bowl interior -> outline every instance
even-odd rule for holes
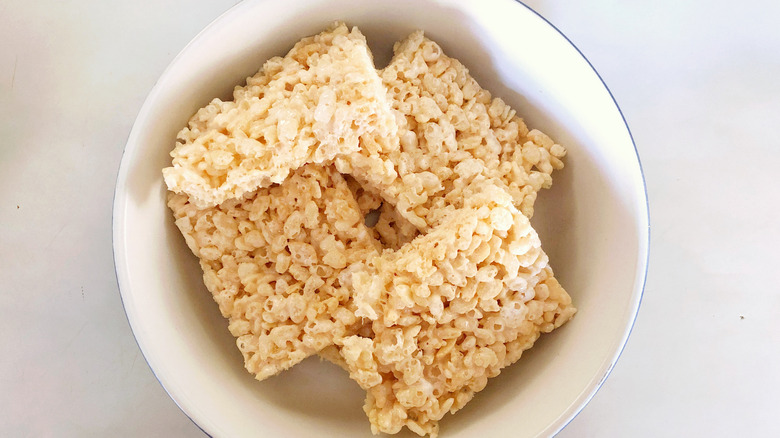
[[[317,436],[324,431],[335,436],[370,436],[370,427],[362,411],[363,393],[339,368],[313,358],[276,377],[259,383],[243,369],[241,356],[202,280],[200,268],[177,230],[165,204],[165,190],[160,170],[169,164],[176,133],[196,110],[215,97],[229,98],[233,87],[258,70],[268,57],[284,54],[301,37],[317,33],[336,19],[358,26],[366,35],[380,69],[390,59],[393,43],[419,28],[467,66],[481,85],[513,106],[531,127],[539,128],[567,147],[566,168],[554,174],[554,188],[540,192],[534,223],[559,279],[574,299],[580,313],[564,327],[544,337],[513,366],[507,369],[457,415],[445,417],[441,424],[442,437],[474,437],[488,429],[497,435],[526,436],[549,435],[563,427],[593,395],[616,361],[635,317],[643,287],[647,250],[647,207],[641,171],[630,134],[612,97],[590,65],[560,33],[524,5],[508,0],[474,2],[402,0],[362,1],[287,0],[240,3],[205,29],[171,64],[148,97],[129,138],[117,184],[114,219],[115,259],[123,301],[135,336],[155,374],[178,405],[205,431],[215,436]]]

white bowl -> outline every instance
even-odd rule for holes
[[[536,346],[494,380],[460,412],[441,421],[442,438],[489,436],[535,437],[556,434],[583,408],[610,372],[624,346],[637,313],[645,277],[648,249],[648,208],[641,169],[631,135],[612,96],[591,65],[561,33],[525,5],[509,0],[492,0],[479,2],[403,0],[294,0],[278,1],[242,2],[212,23],[177,56],[148,96],[129,137],[117,181],[114,211],[114,249],[118,280],[127,316],[139,345],[156,376],[181,409],[208,434],[221,437],[261,436],[265,437],[370,436],[370,428],[362,409],[363,393],[339,368],[313,357],[277,377],[259,383],[243,369],[242,358],[212,298],[203,285],[198,264],[185,245],[166,206],[161,169],[169,164],[176,133],[196,110],[216,96],[229,98],[233,87],[258,70],[267,57],[284,54],[299,38],[316,33],[338,18],[358,27],[366,34],[380,68],[390,59],[392,43],[419,28],[467,66],[481,85],[512,105],[531,127],[538,127],[569,148],[565,169],[554,174],[554,188],[541,192],[534,221],[557,275],[580,309],[576,317],[558,331],[542,337]]]

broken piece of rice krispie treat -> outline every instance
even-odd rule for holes
[[[235,88],[231,102],[216,99],[196,113],[178,136],[177,144],[172,153],[173,166],[163,170],[166,184],[171,191],[188,194],[191,201],[200,208],[210,207],[274,183],[281,183],[290,172],[306,163],[327,163],[337,155],[358,151],[358,137],[367,133],[387,138],[397,136],[397,128],[387,100],[386,91],[375,69],[365,38],[356,27],[350,30],[344,23],[337,23],[326,31],[298,42],[286,56],[270,58],[255,76],[248,78],[246,86]]]
[[[341,156],[335,160],[341,173],[351,173],[360,183],[373,189],[398,209],[401,215],[421,230],[426,231],[445,215],[436,211],[443,196],[465,186],[457,181],[479,175],[499,181],[512,196],[516,207],[530,218],[537,192],[551,185],[553,170],[562,168],[566,150],[537,129],[529,131],[522,119],[501,98],[492,98],[489,92],[481,88],[459,61],[445,55],[439,45],[424,37],[422,30],[395,44],[393,60],[381,73],[390,101],[397,113],[398,137],[364,136],[359,151]]]
[[[370,336],[355,335],[345,338],[338,349],[342,360],[330,359],[347,368],[351,375],[368,393],[364,408],[370,420],[373,432],[396,433],[404,426],[420,435],[438,434],[438,422],[446,413],[458,411],[503,368],[518,360],[522,352],[531,347],[538,337],[562,325],[575,313],[570,297],[554,278],[537,236],[526,217],[514,207],[508,194],[494,185],[486,184],[463,208],[450,216],[428,234],[418,238],[395,252],[386,251],[353,271],[350,287],[355,295],[357,314],[373,321]]]
[[[228,200],[218,206],[200,210],[185,194],[170,194],[168,203],[189,247],[200,260],[205,283],[225,317],[229,319],[229,327],[244,358],[247,370],[261,380],[288,368],[342,338],[356,333],[363,324],[355,314],[354,300],[342,281],[345,267],[378,254],[378,246],[363,223],[361,214],[343,178],[332,166],[305,165],[292,173],[282,184],[258,190],[244,198]]]

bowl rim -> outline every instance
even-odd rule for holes
[[[571,46],[587,64],[598,79],[612,101],[620,116],[634,150],[641,180],[644,203],[640,203],[639,207],[644,209],[644,216],[641,210],[637,216],[638,225],[646,224],[646,228],[639,226],[637,268],[629,318],[627,325],[615,351],[609,359],[608,365],[600,370],[602,376],[594,386],[578,396],[564,413],[543,432],[553,436],[558,434],[576,418],[599,391],[619,360],[633,331],[644,294],[648,273],[651,238],[650,209],[645,174],[635,140],[624,114],[612,92],[598,71],[579,47],[554,24],[538,12],[521,0],[509,0],[522,6],[534,16],[549,26]],[[134,329],[134,324],[128,311],[123,290],[130,290],[125,274],[127,264],[122,236],[124,231],[124,224],[122,220],[124,209],[121,202],[125,197],[127,180],[129,173],[126,157],[131,142],[137,134],[139,122],[144,118],[159,91],[160,84],[182,57],[212,29],[217,26],[227,17],[238,13],[251,2],[242,0],[214,18],[189,41],[169,63],[159,76],[148,93],[127,136],[119,164],[112,201],[112,251],[116,281],[121,303],[134,340],[152,374],[168,396],[185,416],[199,429],[208,436],[213,436],[188,413],[175,395],[170,392],[151,365]]]

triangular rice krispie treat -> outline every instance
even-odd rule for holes
[[[285,57],[270,58],[256,75],[247,79],[246,87],[236,87],[233,101],[214,100],[194,115],[186,128],[179,133],[176,147],[172,153],[173,166],[163,170],[167,186],[171,191],[188,194],[192,203],[201,208],[214,206],[228,199],[237,198],[258,188],[282,182],[289,172],[306,163],[327,163],[339,154],[354,152],[358,149],[358,138],[366,133],[384,137],[395,137],[397,128],[386,97],[386,92],[376,71],[364,37],[357,28],[349,29],[341,22],[318,35],[302,39]]]
[[[509,195],[495,185],[483,184],[481,190],[471,189],[472,195],[463,209],[452,214],[428,234],[417,238],[397,251],[386,251],[353,271],[350,287],[355,295],[357,315],[372,319],[371,336],[357,335],[345,338],[339,349],[342,361],[333,358],[329,351],[330,360],[347,367],[351,375],[368,393],[364,408],[375,432],[396,433],[404,426],[421,435],[437,435],[439,421],[446,413],[458,411],[503,368],[518,360],[522,352],[531,347],[541,333],[549,332],[566,322],[576,311],[569,296],[554,278],[537,236],[526,217],[513,206]]]
[[[391,103],[396,111],[400,142],[394,137],[363,136],[360,151],[337,158],[336,163],[341,173],[350,173],[362,184],[381,194],[383,198],[396,206],[400,214],[422,231],[428,230],[445,216],[440,209],[445,208],[449,211],[459,207],[443,202],[444,195],[455,192],[450,199],[463,199],[456,191],[466,185],[458,181],[479,175],[494,179],[512,195],[515,206],[527,216],[532,216],[537,192],[542,188],[551,186],[551,171],[564,167],[561,160],[566,150],[538,130],[529,131],[522,119],[499,98],[493,99],[488,91],[482,89],[459,61],[445,55],[436,43],[424,37],[422,31],[417,31],[394,47],[395,54],[391,62],[381,73]]]
[[[200,259],[205,283],[225,317],[229,319],[229,327],[244,357],[247,370],[262,379],[288,368],[345,336],[355,334],[362,325],[360,318],[356,317],[354,301],[343,281],[348,266],[377,254],[378,246],[363,223],[363,218],[343,178],[333,168],[309,164],[296,170],[280,185],[260,189],[240,200],[232,199],[214,207],[199,209],[183,194],[170,194],[169,205],[189,247]]]

